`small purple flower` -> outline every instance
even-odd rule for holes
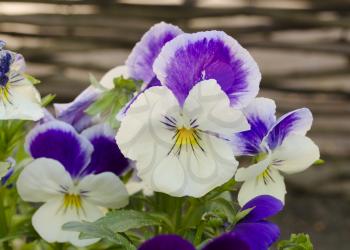
[[[250,105],[243,110],[251,127],[249,131],[234,134],[231,139],[233,149],[236,155],[247,155],[254,156],[255,164],[247,168],[239,168],[235,177],[237,181],[244,181],[239,193],[238,199],[241,206],[256,196],[266,194],[274,196],[284,202],[284,198],[286,191],[283,176],[278,172],[293,173],[300,172],[306,169],[320,157],[319,149],[312,140],[305,136],[307,132],[311,127],[313,118],[309,109],[305,108],[299,109],[288,113],[284,115],[277,120],[275,115],[276,107],[274,101],[266,98],[256,98]]]
[[[159,235],[147,241],[140,246],[138,250],[196,250],[195,246],[191,243],[181,237],[177,235]],[[250,250],[247,244],[236,236],[229,234],[225,234],[208,243],[202,250]]]
[[[237,223],[234,229],[231,234],[242,240],[248,244],[250,250],[268,250],[271,245],[276,242],[280,235],[279,229],[277,225],[270,222],[266,221],[266,219],[279,213],[283,208],[283,203],[279,200],[271,196],[267,195],[263,195],[255,198],[251,200],[242,207],[242,210],[252,209],[247,216]]]
[[[283,206],[282,202],[270,196],[260,196],[248,202],[241,210],[252,209],[247,216],[237,223],[233,231],[224,234],[208,242],[201,250],[268,250],[271,245],[279,239],[280,232],[278,226],[265,220],[268,218],[276,214],[282,210]],[[138,250],[195,250],[196,248],[191,243],[177,235],[159,235],[147,241],[140,246]]]
[[[14,166],[16,165],[16,161],[12,158],[8,158],[6,162],[4,162],[0,163],[1,167],[0,172],[0,186],[6,186],[9,179],[13,174],[14,172]],[[11,186],[11,185],[12,184],[8,185]]]
[[[21,173],[17,182],[17,188],[22,200],[33,202],[42,202],[46,203],[37,210],[32,219],[33,226],[43,239],[49,242],[70,242],[77,246],[84,246],[95,242],[99,239],[83,240],[78,239],[79,233],[61,230],[62,225],[70,221],[94,221],[103,216],[103,212],[99,207],[114,208],[124,207],[128,202],[128,194],[124,185],[117,175],[122,173],[129,165],[128,160],[124,158],[114,140],[114,131],[106,125],[97,125],[86,130],[79,135],[71,125],[60,121],[54,120],[37,126],[29,133],[26,139],[26,150],[34,159]]]

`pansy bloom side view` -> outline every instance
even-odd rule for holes
[[[313,164],[320,156],[319,149],[312,140],[305,136],[312,124],[312,115],[309,109],[305,108],[299,109],[288,113],[276,120],[275,112],[276,107],[273,100],[264,98],[256,98],[248,107],[244,109],[245,114],[251,127],[251,130],[233,135],[232,144],[236,155],[249,155],[253,156],[256,163],[246,168],[240,168],[234,178],[238,181],[244,181],[238,196],[238,200],[240,204],[244,204],[253,197],[264,194],[269,194],[283,201],[286,191],[283,177],[280,172],[290,174],[303,171]]]
[[[27,249],[96,250],[109,249],[132,250],[267,250],[275,247],[279,250],[290,250],[285,245],[307,250],[313,250],[308,235],[297,235],[279,245],[280,228],[268,220],[283,210],[286,191],[283,174],[302,172],[320,158],[319,148],[305,135],[311,128],[313,119],[310,109],[300,108],[277,118],[275,101],[258,96],[261,75],[258,65],[248,51],[233,38],[224,32],[215,30],[187,34],[176,26],[162,22],[151,27],[134,47],[123,65],[115,66],[98,81],[90,74],[91,84],[71,102],[48,105],[52,100],[40,102],[40,96],[32,84],[33,78],[24,73],[24,60],[21,55],[4,49],[4,43],[0,42],[0,249]],[[252,165],[247,167],[240,165],[241,156],[252,159]]]
[[[43,111],[41,107],[39,92],[35,88],[31,82],[27,79],[24,73],[25,69],[25,63],[24,59],[21,55],[11,51],[2,48],[6,45],[0,40],[0,120],[16,119],[31,120],[39,120],[43,115]]]

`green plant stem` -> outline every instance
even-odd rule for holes
[[[5,195],[6,190],[4,187],[0,187],[0,238],[4,238],[7,236],[8,232],[8,223],[6,214]],[[6,241],[2,243],[3,247],[3,249],[8,250],[10,250],[11,249],[8,242]]]

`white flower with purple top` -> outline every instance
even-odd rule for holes
[[[129,162],[120,152],[114,141],[114,131],[105,125],[98,125],[84,130],[80,136],[72,126],[60,121],[51,121],[36,127],[29,133],[26,139],[26,150],[34,159],[21,173],[17,182],[17,187],[19,194],[23,200],[31,202],[39,202],[44,203],[35,213],[32,219],[33,226],[42,238],[49,242],[69,242],[77,246],[85,246],[98,241],[98,239],[80,240],[77,232],[62,231],[62,225],[71,221],[94,221],[104,215],[104,208],[120,208],[128,205],[128,194],[124,185],[117,175],[122,173],[128,166]]]
[[[138,96],[126,111],[116,138],[120,148],[126,157],[136,161],[138,176],[150,186],[152,190],[166,193],[175,196],[186,196],[201,197],[216,187],[223,184],[233,177],[238,164],[227,139],[231,134],[249,129],[249,125],[239,108],[248,104],[257,94],[259,88],[260,74],[257,64],[246,50],[240,46],[238,42],[223,32],[213,31],[190,34],[181,34],[165,44],[152,66],[156,76],[162,85],[149,88]]]
[[[5,43],[0,40],[0,120],[16,119],[29,120],[38,120],[43,117],[43,111],[41,105],[40,95],[31,82],[24,76],[25,67],[25,63],[24,59],[21,55],[8,50],[3,49]]]
[[[238,181],[244,182],[239,192],[238,199],[239,203],[243,205],[248,201],[256,196],[266,194],[274,196],[284,202],[286,191],[284,179],[279,171],[289,174],[295,173],[303,171],[313,164],[320,156],[319,149],[312,140],[305,136],[307,132],[311,127],[313,119],[310,110],[306,108],[302,108],[288,113],[276,120],[276,106],[273,100],[265,98],[256,98],[249,106],[243,109],[252,130],[232,135],[232,145],[234,149],[235,155],[247,155],[254,156],[255,164],[248,167],[238,169],[235,178]]]

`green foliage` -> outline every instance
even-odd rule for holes
[[[105,117],[113,127],[117,127],[116,120],[116,116],[121,108],[131,99],[134,94],[141,86],[141,82],[130,79],[126,79],[121,76],[114,79],[114,89],[109,90],[102,86],[96,79],[96,78],[91,75],[90,76],[91,85],[98,89],[102,91],[102,93],[94,103],[90,105],[86,111],[86,113],[92,116],[100,115],[100,117]]]
[[[42,83],[41,82],[41,81],[33,76],[28,74],[23,74],[25,78],[29,81],[34,85]]]
[[[162,220],[148,213],[131,210],[119,210],[117,211],[113,211],[109,213],[104,217],[94,222],[71,222],[64,225],[63,228],[64,230],[81,232],[80,237],[85,239],[98,238],[102,238],[107,240],[117,245],[124,247],[123,249],[127,250],[136,249],[124,233],[130,230],[138,229],[146,227],[154,226],[162,224]]]
[[[278,250],[313,250],[313,246],[310,239],[309,235],[301,233],[302,234],[292,234],[289,240],[284,240],[278,243]]]
[[[43,107],[47,107],[52,102],[56,96],[57,95],[50,94],[46,95],[46,96],[42,98],[41,103],[41,104]]]
[[[21,145],[24,139],[25,133],[25,126],[26,122],[24,121],[19,121],[15,120],[9,121],[3,120],[5,121],[0,121],[0,161],[4,162],[5,161],[6,161],[8,157],[13,156],[14,151]]]

